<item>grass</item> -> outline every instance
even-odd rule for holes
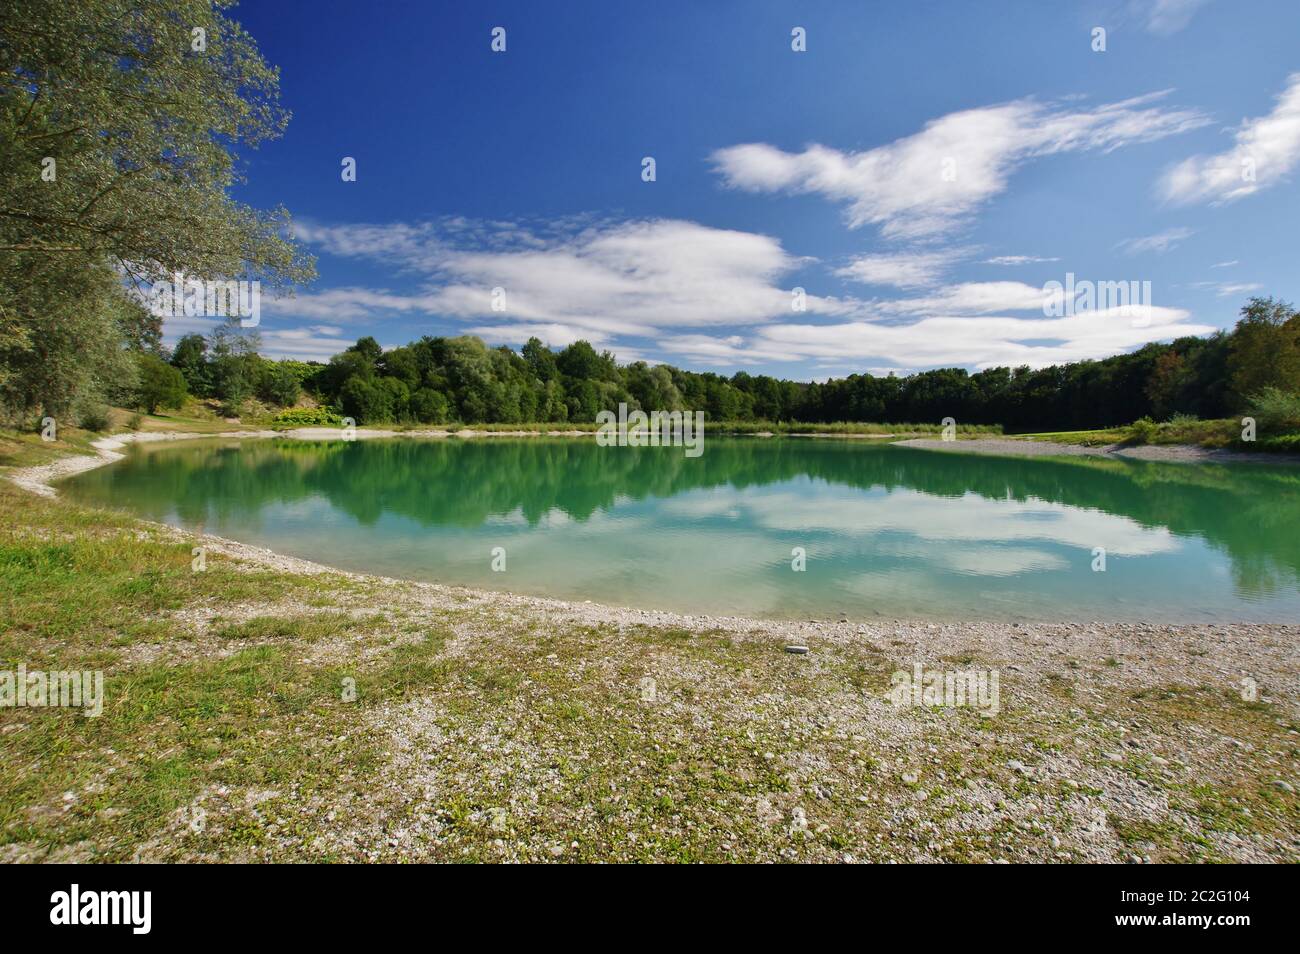
[[[1300,433],[1283,433],[1259,436],[1253,441],[1242,441],[1243,426],[1240,419],[1201,420],[1177,417],[1170,421],[1157,423],[1146,419],[1124,426],[1091,430],[1042,432],[1014,435],[1018,439],[1035,440],[1086,446],[1190,445],[1213,449],[1223,448],[1244,451],[1300,452]]]

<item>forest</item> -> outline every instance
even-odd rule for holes
[[[1270,391],[1300,393],[1300,314],[1285,302],[1255,297],[1243,309],[1234,329],[1206,337],[1187,337],[1107,358],[1036,369],[997,367],[970,373],[965,368],[941,368],[899,377],[856,374],[823,382],[799,382],[740,371],[730,376],[638,362],[620,365],[613,354],[580,340],[555,351],[533,337],[517,352],[507,347],[490,348],[476,337],[429,337],[385,351],[373,337],[364,337],[325,364],[262,358],[255,333],[225,325],[211,336],[187,335],[169,352],[159,348],[141,359],[150,367],[167,361],[171,375],[164,399],[174,405],[185,393],[221,401],[232,414],[250,397],[272,406],[291,407],[303,400],[362,424],[592,422],[599,411],[623,403],[646,410],[702,410],[713,422],[936,422],[949,415],[961,423],[999,425],[1010,431],[1078,430],[1119,426],[1145,417],[1162,422],[1178,415],[1207,419],[1224,418],[1245,410],[1254,396]],[[153,368],[156,380],[168,377],[167,370]]]

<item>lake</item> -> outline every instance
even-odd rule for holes
[[[859,440],[709,438],[697,459],[676,448],[598,447],[594,440],[534,438],[195,441],[132,446],[125,460],[62,481],[67,497],[356,571],[641,608],[765,617],[1297,622],[1300,618],[1300,469],[1278,465],[1172,464],[1096,458],[1018,459],[926,451]]]

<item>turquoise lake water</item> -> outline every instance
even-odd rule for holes
[[[124,461],[64,480],[60,488],[70,497],[352,570],[641,608],[785,618],[880,618],[1300,622],[1300,468],[1249,464],[1176,464],[1094,459],[1017,459],[925,451],[858,440],[706,438],[703,456],[688,459],[680,448],[598,447],[593,440],[536,438],[330,441],[198,441],[134,447]],[[1105,572],[1094,571],[1096,547],[1105,550]],[[504,571],[493,570],[495,547],[504,550]],[[796,547],[805,553],[805,570],[795,571]]]

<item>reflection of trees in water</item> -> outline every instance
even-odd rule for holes
[[[621,497],[641,499],[722,486],[742,488],[807,477],[857,488],[908,489],[935,496],[956,497],[972,492],[993,500],[1034,498],[1071,507],[1095,509],[1205,540],[1230,554],[1238,592],[1261,594],[1300,581],[1300,471],[1285,467],[1164,464],[1091,459],[1064,461],[950,454],[827,440],[710,440],[702,457],[691,459],[678,448],[602,448],[587,440],[497,439],[316,442],[264,441],[151,450],[77,479],[80,495],[102,501],[127,502],[158,518],[172,509],[190,525],[249,515],[269,503],[292,503],[318,494],[366,525],[390,511],[429,525],[476,528],[490,516],[521,512],[532,525],[556,508],[581,522]]]

